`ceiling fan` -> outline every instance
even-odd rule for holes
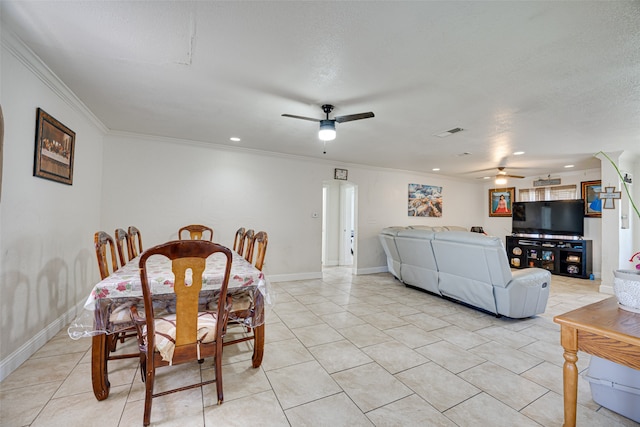
[[[508,174],[504,171],[505,167],[498,167],[498,172],[496,175],[496,177],[515,178],[520,179],[524,178],[524,176]]]
[[[329,119],[329,113],[334,109],[334,105],[329,104],[322,105],[322,109],[326,115],[326,119],[320,119],[288,114],[282,114],[283,117],[287,117],[311,121],[318,122],[320,123],[320,127],[318,136],[321,141],[330,141],[336,138],[335,122],[341,123],[374,117],[374,112],[369,112],[340,116],[336,116],[332,119]]]
[[[524,176],[508,174],[504,171],[505,167],[501,166],[497,168],[498,172],[495,176],[495,184],[501,185],[507,183],[507,178],[513,178],[520,179],[524,178]]]

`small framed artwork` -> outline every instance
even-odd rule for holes
[[[334,171],[334,179],[341,180],[347,180],[348,175],[348,171],[349,170],[336,168]]]
[[[598,193],[602,192],[601,180],[595,180],[593,181],[587,181],[581,182],[581,198],[583,199],[584,207],[584,217],[601,217],[602,213],[602,201]]]
[[[510,188],[493,189],[489,189],[489,217],[508,217],[512,216],[512,206],[515,199],[515,187],[508,187]]]
[[[75,136],[74,132],[38,107],[37,112],[37,122],[35,146],[34,175],[35,176],[55,181],[66,184],[72,185],[74,156]]]

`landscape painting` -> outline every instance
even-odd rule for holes
[[[442,217],[442,187],[428,185],[414,184],[409,184],[408,189],[408,216],[433,217]]]

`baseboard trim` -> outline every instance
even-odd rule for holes
[[[72,308],[51,323],[39,332],[14,352],[0,362],[0,382],[4,380],[7,376],[17,369],[37,351],[70,323],[83,308],[83,301],[76,306]]]
[[[298,273],[289,274],[269,275],[268,274],[267,279],[271,282],[285,282],[292,281],[305,280],[322,279],[322,271],[318,272]]]
[[[611,285],[601,284],[599,287],[599,292],[602,293],[607,294],[614,295],[614,293],[613,286]]]
[[[374,267],[358,269],[356,271],[356,275],[364,275],[371,274],[384,273],[388,272],[388,267],[386,266],[377,266],[379,267]]]

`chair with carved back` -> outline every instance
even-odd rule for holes
[[[131,310],[138,329],[141,371],[145,385],[145,400],[143,426],[149,425],[153,398],[176,392],[198,387],[216,382],[218,404],[223,403],[222,372],[222,345],[229,314],[230,302],[227,297],[227,291],[232,261],[232,251],[225,247],[205,240],[178,240],[159,245],[149,249],[142,254],[139,263],[145,311],[145,317],[140,317],[137,309],[134,305]],[[173,289],[176,299],[175,313],[159,315],[155,313],[152,301],[153,295],[147,275],[147,260],[154,255],[164,256],[171,260],[175,280]],[[157,368],[204,360],[209,357],[214,357],[215,378],[190,385],[154,393],[154,387]],[[199,296],[202,286],[206,260],[211,256],[226,256],[224,274],[216,308],[210,311],[199,311]]]
[[[120,268],[116,254],[116,249],[114,240],[109,234],[103,231],[99,231],[94,234],[94,243],[97,259],[101,279],[104,279]]]
[[[234,239],[233,248],[234,251],[240,254],[242,254],[244,242],[245,229],[244,227],[240,227],[236,232]]]
[[[115,244],[113,238],[107,233],[103,231],[99,231],[94,234],[94,243],[100,275],[103,280],[120,268],[116,254]],[[118,340],[122,342],[129,337],[136,336],[135,328],[128,307],[116,307],[109,315],[109,321],[113,326],[114,332],[108,335],[108,339],[107,352],[111,353],[116,350]],[[127,354],[113,355],[107,354],[107,360],[135,357],[137,357],[137,354]]]
[[[141,254],[144,250],[143,248],[142,239],[140,231],[137,227],[133,226],[128,226],[128,234],[130,253],[130,258],[132,259],[136,257]]]
[[[245,319],[251,317],[251,312],[254,308],[254,303],[251,299],[251,295],[248,292],[234,295],[232,299],[233,304],[231,308],[232,317],[231,324],[238,324],[245,327],[245,336],[234,339],[230,339],[224,342],[224,346],[235,344],[254,339],[254,334],[251,327],[246,326]],[[268,242],[268,236],[265,231],[257,232],[251,242],[251,250],[255,257],[254,265],[258,270],[262,271]]]
[[[248,229],[245,233],[243,240],[243,248],[244,254],[240,254],[250,263],[252,263],[253,253],[253,242],[255,235],[254,229]]]
[[[262,271],[268,243],[268,236],[265,231],[261,231],[256,233],[254,237],[253,242],[252,257],[255,257],[253,264],[257,269]]]
[[[129,239],[128,233],[122,228],[119,228],[114,231],[115,242],[117,250],[120,266],[124,266],[131,258],[132,260]]]
[[[190,240],[204,240],[213,241],[214,230],[207,226],[196,224],[191,224],[183,227],[179,229],[178,236],[180,240],[184,239],[183,235],[188,232]]]
[[[115,240],[120,266],[124,266],[127,262],[133,259],[131,252],[129,237],[128,233],[122,228],[119,228],[114,231]],[[124,331],[118,334],[118,338],[122,344],[126,340],[124,339],[131,337],[135,337],[136,335],[135,328],[130,330]]]

